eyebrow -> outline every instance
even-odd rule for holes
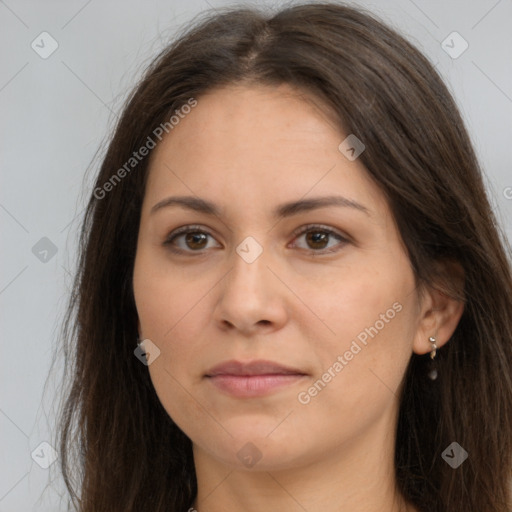
[[[292,216],[301,213],[331,206],[335,206],[352,208],[370,215],[370,211],[366,207],[354,200],[349,199],[342,196],[326,196],[309,199],[304,199],[288,202],[280,205],[274,209],[273,214],[274,218],[283,218]],[[160,201],[151,208],[150,215],[166,207],[179,206],[197,212],[214,216],[220,216],[220,209],[212,202],[193,196],[171,196]]]

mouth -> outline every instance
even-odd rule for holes
[[[206,373],[205,378],[215,386],[219,390],[226,394],[236,397],[241,398],[264,396],[272,393],[283,387],[291,385],[307,377],[307,373],[299,369],[286,366],[270,361],[265,361],[261,360],[244,363],[237,361],[228,361],[214,367]]]
[[[287,366],[275,362],[264,360],[257,360],[246,363],[234,360],[230,360],[219,364],[210,369],[205,376],[208,377],[212,377],[220,375],[243,376],[280,375],[306,375],[306,373],[300,369]]]

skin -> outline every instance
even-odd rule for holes
[[[192,441],[199,493],[193,506],[200,512],[241,511],[331,511],[372,512],[412,510],[395,489],[393,460],[400,387],[411,353],[426,354],[431,350],[429,336],[436,336],[438,348],[448,341],[460,318],[463,307],[439,292],[418,289],[394,219],[380,189],[370,179],[360,159],[349,161],[337,147],[345,138],[330,116],[286,84],[276,88],[240,84],[214,90],[198,99],[198,104],[153,151],[141,218],[133,280],[141,339],[150,339],[161,353],[148,367],[156,393],[167,412]],[[213,365],[232,359],[247,361],[263,358],[300,369],[308,375],[268,396],[238,399],[220,392],[204,375]],[[402,307],[355,356],[306,405],[298,400],[298,394],[308,390],[349,349],[359,333],[372,326],[397,302]],[[285,202],[335,195],[359,202],[367,211],[350,207],[330,206],[279,219],[272,217],[273,209]],[[151,214],[151,207],[169,196],[194,196],[216,203],[220,215],[210,215],[177,206],[162,207]],[[250,264],[235,249],[250,235],[261,245],[262,253]],[[261,458],[250,468],[236,454],[250,441]],[[176,229],[188,225],[208,236],[187,241],[186,234],[165,245]],[[326,228],[336,232],[314,243],[307,234],[325,235]],[[323,226],[299,234],[309,223]],[[182,248],[183,254],[174,254],[170,248]]]

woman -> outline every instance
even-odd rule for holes
[[[284,9],[272,15],[246,8],[227,10],[199,21],[157,57],[127,103],[101,167],[83,224],[81,261],[65,331],[71,385],[62,414],[61,445],[63,474],[78,511],[330,511],[511,511],[512,456],[512,279],[504,241],[491,211],[473,149],[453,100],[430,63],[407,41],[368,14],[346,6],[317,2]],[[70,470],[78,457],[79,472]]]

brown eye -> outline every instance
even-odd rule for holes
[[[189,226],[178,230],[170,234],[163,244],[168,247],[171,251],[182,254],[183,253],[188,253],[199,252],[210,247],[208,247],[209,238],[213,239],[211,234],[197,227]]]
[[[186,233],[184,238],[186,246],[192,249],[203,249],[207,241],[207,234],[199,232]]]
[[[331,229],[320,226],[308,226],[297,234],[293,245],[305,250],[314,255],[335,252],[349,242],[348,238]],[[214,247],[220,247],[220,245],[208,245],[209,238],[214,241],[213,236],[199,226],[186,226],[171,233],[164,242],[164,245],[177,254],[190,254],[197,253],[197,255],[204,254],[204,250]],[[306,246],[302,246],[295,241],[300,239],[304,236]]]
[[[307,242],[311,248],[318,249],[324,249],[329,241],[329,234],[325,232],[317,231],[311,231],[306,234],[306,238]]]
[[[295,240],[299,240],[304,236],[306,244],[306,247],[298,245],[296,242],[293,244],[312,253],[324,253],[335,252],[350,241],[349,240],[336,231],[320,226],[307,226],[305,230],[304,228],[297,236]]]

